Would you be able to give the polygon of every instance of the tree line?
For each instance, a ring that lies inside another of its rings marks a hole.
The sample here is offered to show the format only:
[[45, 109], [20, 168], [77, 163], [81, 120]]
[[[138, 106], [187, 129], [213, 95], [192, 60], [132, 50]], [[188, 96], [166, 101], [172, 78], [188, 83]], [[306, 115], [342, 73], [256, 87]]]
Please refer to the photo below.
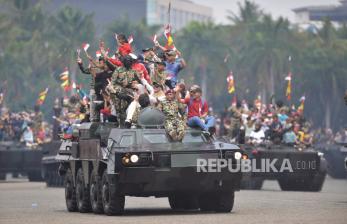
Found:
[[[322, 28], [318, 29], [314, 27], [304, 31], [284, 18], [275, 18], [265, 13], [255, 4], [248, 1], [239, 4], [238, 13], [229, 12], [228, 25], [219, 25], [212, 22], [204, 23], [193, 22], [184, 28], [174, 33], [174, 43], [188, 63], [188, 67], [179, 75], [187, 84], [198, 83], [204, 88], [204, 95], [216, 111], [220, 111], [229, 106], [235, 94], [239, 100], [245, 99], [251, 102], [259, 95], [264, 102], [281, 101], [289, 106], [298, 105], [300, 97], [305, 95], [305, 115], [317, 127], [330, 127], [338, 129], [347, 124], [347, 115], [343, 97], [347, 85], [347, 28], [345, 24], [336, 29], [327, 18], [323, 23]], [[148, 26], [145, 22], [133, 23], [125, 17], [111, 23], [103, 34], [97, 36], [92, 14], [85, 14], [68, 6], [64, 7], [52, 15], [45, 13], [42, 0], [33, 5], [27, 0], [16, 0], [12, 1], [0, 0], [7, 9], [0, 12], [0, 90], [4, 92], [6, 105], [14, 110], [31, 109], [35, 103], [39, 93], [49, 85], [50, 89], [46, 102], [43, 106], [44, 111], [50, 112], [55, 98], [61, 96], [63, 92], [60, 86], [59, 75], [66, 66], [77, 82], [82, 84], [88, 89], [88, 78], [79, 72], [76, 65], [76, 51], [84, 41], [91, 44], [90, 52], [95, 52], [101, 38], [112, 51], [116, 48], [113, 33], [122, 33], [135, 36], [133, 46], [138, 53], [144, 48], [154, 46], [151, 37], [155, 34], [162, 34], [163, 26]], [[228, 94], [226, 78], [231, 69], [234, 76], [236, 90], [233, 96]], [[289, 102], [285, 97], [286, 85], [285, 77], [292, 72], [292, 98]], [[164, 43], [164, 37], [160, 36], [159, 41]]]

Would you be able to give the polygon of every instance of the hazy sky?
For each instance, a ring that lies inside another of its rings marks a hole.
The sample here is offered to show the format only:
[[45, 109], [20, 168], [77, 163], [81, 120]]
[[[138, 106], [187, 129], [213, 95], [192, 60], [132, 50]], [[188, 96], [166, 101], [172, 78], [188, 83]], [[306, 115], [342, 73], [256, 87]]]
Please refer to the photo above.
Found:
[[[294, 14], [291, 10], [295, 8], [307, 6], [328, 5], [338, 5], [340, 0], [251, 0], [260, 6], [265, 12], [270, 13], [275, 17], [282, 16], [289, 18], [294, 23]], [[191, 0], [194, 2], [204, 5], [212, 7], [215, 20], [218, 23], [226, 23], [227, 21], [225, 17], [227, 16], [226, 10], [228, 9], [234, 12], [234, 13], [238, 13], [238, 2], [243, 2], [243, 0]]]

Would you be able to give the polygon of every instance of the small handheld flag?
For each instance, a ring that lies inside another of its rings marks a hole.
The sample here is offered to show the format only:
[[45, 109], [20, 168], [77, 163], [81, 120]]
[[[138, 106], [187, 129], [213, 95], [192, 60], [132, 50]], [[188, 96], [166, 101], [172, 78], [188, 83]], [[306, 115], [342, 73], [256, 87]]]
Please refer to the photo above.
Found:
[[291, 85], [292, 75], [290, 71], [288, 75], [285, 79], [287, 81], [288, 81], [287, 87], [286, 90], [286, 96], [288, 101], [292, 100], [291, 99]]
[[99, 58], [101, 57], [101, 51], [97, 50], [99, 51], [96, 51], [96, 57]]
[[235, 85], [234, 80], [233, 73], [234, 72], [230, 71], [228, 77], [227, 76], [228, 89], [228, 93], [231, 94], [235, 92], [235, 87], [234, 83]]
[[61, 85], [61, 86], [66, 92], [68, 89], [70, 84], [69, 81], [69, 72], [67, 66], [64, 70], [64, 72], [60, 74], [60, 78], [62, 82], [63, 81]]
[[128, 38], [128, 42], [130, 45], [133, 41], [133, 35], [130, 35]]
[[303, 112], [304, 110], [304, 105], [306, 98], [307, 97], [303, 96], [300, 98], [300, 104], [298, 108], [298, 112], [299, 111]]
[[85, 43], [82, 44], [82, 48], [83, 48], [86, 53], [87, 51], [90, 46], [89, 44], [85, 42]]
[[39, 96], [37, 100], [36, 105], [42, 105], [44, 102], [46, 98], [49, 88], [47, 87], [44, 91], [40, 92]]
[[155, 45], [158, 45], [159, 43], [157, 39], [157, 35], [156, 34], [154, 35], [152, 40]]

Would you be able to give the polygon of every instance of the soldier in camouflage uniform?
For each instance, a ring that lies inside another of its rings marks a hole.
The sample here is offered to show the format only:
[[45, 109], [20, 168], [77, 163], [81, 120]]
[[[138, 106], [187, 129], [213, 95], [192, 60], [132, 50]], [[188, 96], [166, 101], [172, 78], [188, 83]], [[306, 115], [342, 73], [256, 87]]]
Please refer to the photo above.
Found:
[[153, 76], [152, 75], [151, 79], [153, 83], [157, 83], [162, 86], [162, 89], [165, 89], [165, 83], [167, 75], [166, 71], [165, 70], [166, 65], [165, 62], [157, 62], [155, 68]]
[[180, 115], [179, 110], [181, 106], [179, 102], [175, 99], [175, 95], [174, 90], [169, 89], [171, 90], [166, 91], [166, 100], [161, 102], [158, 106], [158, 109], [162, 111], [166, 117], [164, 126], [167, 133], [173, 141], [180, 141], [183, 139], [185, 132], [185, 124], [182, 116]]
[[141, 83], [139, 76], [136, 71], [131, 69], [132, 65], [134, 61], [129, 55], [122, 57], [121, 61], [125, 67], [117, 67], [114, 72], [112, 76], [112, 83], [109, 84], [107, 88], [111, 96], [112, 103], [115, 107], [121, 128], [122, 126], [123, 128], [126, 117], [126, 110], [131, 102], [133, 101], [134, 95], [135, 87], [137, 83]]
[[34, 134], [35, 138], [38, 134], [38, 133], [42, 127], [43, 117], [43, 115], [41, 111], [40, 110], [40, 106], [36, 105], [35, 105], [34, 109], [34, 113], [32, 117], [33, 127]]

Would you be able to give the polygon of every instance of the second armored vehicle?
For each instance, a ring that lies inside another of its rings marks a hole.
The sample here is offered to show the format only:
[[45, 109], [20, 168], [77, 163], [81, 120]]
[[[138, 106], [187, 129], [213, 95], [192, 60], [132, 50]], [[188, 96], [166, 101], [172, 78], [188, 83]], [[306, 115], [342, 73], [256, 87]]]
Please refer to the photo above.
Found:
[[[269, 144], [262, 144], [260, 145], [243, 145], [242, 147], [248, 154], [255, 168], [252, 172], [244, 173], [242, 181], [242, 188], [249, 189], [261, 189], [263, 184], [264, 180], [277, 180], [281, 189], [287, 191], [320, 191], [324, 183], [327, 170], [327, 164], [321, 153], [309, 148], [302, 150], [293, 146]], [[271, 168], [271, 162], [273, 166]]]

